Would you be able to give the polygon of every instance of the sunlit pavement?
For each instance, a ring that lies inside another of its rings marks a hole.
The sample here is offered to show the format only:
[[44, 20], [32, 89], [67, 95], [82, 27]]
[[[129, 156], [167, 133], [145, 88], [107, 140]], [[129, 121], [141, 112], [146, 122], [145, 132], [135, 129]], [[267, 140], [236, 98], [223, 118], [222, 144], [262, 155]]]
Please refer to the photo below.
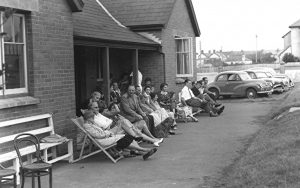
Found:
[[[54, 165], [54, 172], [53, 183], [55, 188], [82, 188], [111, 187], [115, 188], [122, 187], [128, 188], [153, 187], [198, 187], [203, 181], [203, 177], [215, 175], [224, 167], [230, 164], [234, 158], [238, 156], [237, 152], [243, 147], [243, 141], [258, 130], [259, 125], [255, 122], [257, 117], [268, 113], [271, 107], [271, 102], [255, 102], [248, 103], [238, 102], [230, 103], [226, 100], [226, 107], [224, 113], [217, 117], [208, 117], [207, 114], [201, 114], [198, 118], [200, 122], [194, 123], [180, 123], [178, 127], [177, 134], [165, 139], [165, 140], [158, 149], [158, 152], [147, 161], [143, 161], [140, 156], [133, 158], [128, 158], [120, 160], [117, 164], [114, 164], [102, 154], [99, 154], [74, 164], [58, 163]], [[47, 176], [42, 180], [43, 188], [48, 187]], [[31, 180], [27, 178], [26, 187], [30, 187]]]

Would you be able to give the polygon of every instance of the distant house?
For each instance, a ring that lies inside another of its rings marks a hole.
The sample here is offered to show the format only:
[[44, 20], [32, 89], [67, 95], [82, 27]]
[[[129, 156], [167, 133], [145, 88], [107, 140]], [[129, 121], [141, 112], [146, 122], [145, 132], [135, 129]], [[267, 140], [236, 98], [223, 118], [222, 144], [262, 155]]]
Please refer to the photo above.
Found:
[[279, 58], [282, 59], [283, 55], [286, 53], [292, 53], [294, 56], [299, 57], [300, 57], [300, 19], [294, 23], [293, 24], [289, 26], [290, 30], [291, 31], [287, 32], [284, 36], [282, 36], [284, 44], [284, 48], [279, 54]]
[[232, 54], [228, 55], [228, 59], [227, 57], [226, 60], [223, 62], [229, 65], [233, 65], [242, 64], [246, 65], [247, 64], [252, 64], [252, 60], [248, 59], [245, 55], [246, 54], [238, 54], [230, 53]]

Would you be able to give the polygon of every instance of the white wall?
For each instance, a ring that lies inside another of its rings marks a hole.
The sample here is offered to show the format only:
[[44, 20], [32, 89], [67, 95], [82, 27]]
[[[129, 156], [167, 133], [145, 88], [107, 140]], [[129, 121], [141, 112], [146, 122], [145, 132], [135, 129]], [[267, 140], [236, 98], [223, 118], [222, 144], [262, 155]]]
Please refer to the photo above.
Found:
[[295, 56], [300, 57], [300, 28], [292, 28], [291, 31], [291, 38], [292, 54]]

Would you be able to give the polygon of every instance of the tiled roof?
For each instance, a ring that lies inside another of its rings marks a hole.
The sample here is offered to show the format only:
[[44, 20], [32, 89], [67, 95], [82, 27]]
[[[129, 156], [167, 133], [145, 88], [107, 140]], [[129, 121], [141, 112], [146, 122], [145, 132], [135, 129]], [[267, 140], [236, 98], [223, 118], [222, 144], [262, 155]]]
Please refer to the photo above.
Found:
[[103, 4], [111, 13], [114, 16], [123, 24], [127, 26], [148, 25], [163, 25], [167, 23], [172, 11], [174, 4], [177, 0], [100, 0]]
[[300, 27], [300, 19], [294, 23], [288, 27], [291, 28]]
[[97, 39], [122, 42], [126, 42], [142, 44], [153, 45], [158, 45], [158, 44], [150, 40], [131, 31], [127, 28], [120, 25], [109, 16], [104, 10], [97, 2], [96, 0], [84, 0], [84, 6], [83, 11], [78, 13], [73, 13], [74, 23], [74, 36], [93, 38]]

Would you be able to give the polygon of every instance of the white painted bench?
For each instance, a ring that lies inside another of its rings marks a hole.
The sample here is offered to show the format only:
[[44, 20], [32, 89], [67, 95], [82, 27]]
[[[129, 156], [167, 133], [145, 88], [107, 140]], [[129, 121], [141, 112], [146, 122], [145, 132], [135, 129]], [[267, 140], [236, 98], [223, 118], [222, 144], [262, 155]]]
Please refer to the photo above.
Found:
[[[1, 122], [0, 123], [0, 128], [8, 127], [24, 123], [32, 122], [40, 120], [47, 119], [47, 126], [28, 131], [18, 133], [2, 137], [0, 137], [0, 144], [7, 143], [13, 141], [16, 136], [23, 133], [28, 133], [36, 135], [45, 134], [43, 133], [55, 134], [54, 129], [52, 115], [50, 114], [44, 114], [28, 117], [22, 118]], [[70, 138], [67, 142], [49, 143], [41, 143], [40, 146], [43, 156], [44, 161], [49, 163], [53, 163], [62, 160], [67, 160], [72, 163], [73, 159], [73, 142]], [[17, 154], [14, 149], [13, 151], [1, 154], [0, 155], [0, 163], [11, 161], [13, 162], [13, 168], [17, 173], [17, 183], [20, 184], [19, 169], [20, 166]], [[27, 162], [29, 163], [34, 162], [35, 159], [33, 159], [31, 154], [35, 152], [35, 146], [28, 146], [21, 149], [20, 150], [21, 155], [27, 157]], [[57, 157], [56, 146], [67, 143], [68, 151], [66, 154]], [[51, 149], [50, 153], [47, 149]], [[50, 156], [52, 158], [49, 160]]]

